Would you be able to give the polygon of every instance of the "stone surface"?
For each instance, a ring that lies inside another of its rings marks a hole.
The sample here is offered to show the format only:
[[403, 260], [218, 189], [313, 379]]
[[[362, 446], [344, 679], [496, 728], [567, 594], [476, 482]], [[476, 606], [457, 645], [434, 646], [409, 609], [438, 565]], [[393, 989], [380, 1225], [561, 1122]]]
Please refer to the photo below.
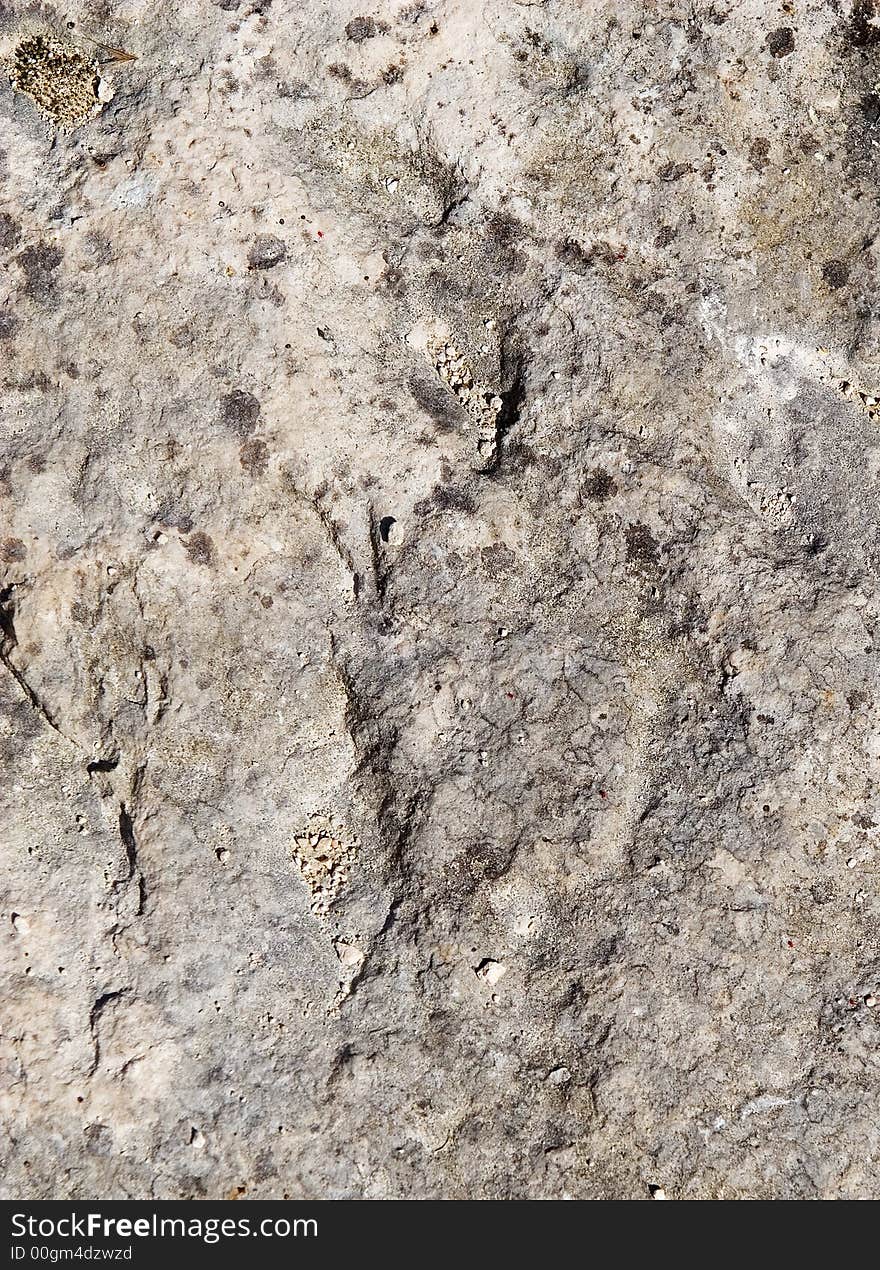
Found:
[[70, 10], [0, 5], [2, 55], [41, 25], [100, 68], [94, 114], [65, 132], [5, 80], [0, 96], [0, 800], [1, 1193], [8, 1197], [876, 1197], [880, 1078], [878, 593], [880, 20], [871, 1], [381, 0], [375, 5], [277, 0], [75, 0]]

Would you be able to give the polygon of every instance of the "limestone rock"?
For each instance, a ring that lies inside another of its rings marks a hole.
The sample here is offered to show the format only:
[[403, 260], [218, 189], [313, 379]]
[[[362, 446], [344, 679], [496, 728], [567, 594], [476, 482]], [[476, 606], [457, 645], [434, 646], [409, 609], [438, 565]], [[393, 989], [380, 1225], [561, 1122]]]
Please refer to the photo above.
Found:
[[[9, 1197], [877, 1197], [880, 751], [876, 633], [880, 624], [878, 224], [880, 7], [868, 0], [774, 6], [754, 0], [376, 0], [73, 3], [71, 9], [3, 5], [0, 113], [0, 877], [0, 1194]], [[77, 53], [76, 119], [58, 128], [16, 79], [10, 56], [38, 25]]]

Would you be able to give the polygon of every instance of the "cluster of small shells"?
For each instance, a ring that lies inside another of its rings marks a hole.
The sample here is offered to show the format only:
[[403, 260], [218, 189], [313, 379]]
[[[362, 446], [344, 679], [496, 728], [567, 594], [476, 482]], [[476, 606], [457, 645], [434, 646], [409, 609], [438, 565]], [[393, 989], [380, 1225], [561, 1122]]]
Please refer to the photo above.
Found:
[[783, 529], [792, 521], [794, 510], [795, 493], [790, 486], [775, 488], [750, 478], [748, 464], [738, 456], [733, 459], [733, 467], [745, 489], [748, 500], [775, 529]]
[[832, 381], [847, 400], [851, 401], [865, 411], [871, 420], [875, 422], [880, 418], [880, 397], [874, 395], [865, 391], [842, 376], [831, 375]]
[[819, 370], [818, 377], [821, 382], [828, 382], [838, 390], [846, 400], [864, 411], [873, 422], [880, 420], [880, 396], [866, 391], [851, 379], [848, 371], [842, 375], [834, 366], [834, 356], [826, 347], [819, 347], [817, 351], [819, 360]]
[[316, 829], [295, 836], [292, 853], [294, 861], [310, 893], [310, 907], [313, 914], [322, 918], [327, 916], [330, 908], [348, 881], [349, 870], [357, 854], [354, 846], [348, 845], [330, 829]]
[[101, 107], [101, 79], [99, 66], [94, 56], [63, 36], [46, 31], [31, 31], [23, 34], [4, 59], [6, 72], [12, 85], [31, 98], [41, 112], [57, 126], [63, 129], [74, 128], [93, 116]]
[[473, 372], [467, 358], [450, 342], [442, 340], [431, 340], [428, 346], [428, 352], [438, 376], [450, 389], [475, 423], [480, 431], [478, 446], [481, 453], [494, 446], [498, 416], [503, 403], [501, 397], [474, 383]]

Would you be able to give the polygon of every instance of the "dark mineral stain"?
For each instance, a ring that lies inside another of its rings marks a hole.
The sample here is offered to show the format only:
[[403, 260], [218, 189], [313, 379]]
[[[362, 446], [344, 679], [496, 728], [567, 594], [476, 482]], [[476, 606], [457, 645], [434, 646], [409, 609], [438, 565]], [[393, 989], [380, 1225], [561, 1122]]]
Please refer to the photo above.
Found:
[[379, 26], [374, 18], [370, 17], [358, 16], [350, 20], [345, 27], [345, 33], [347, 38], [357, 44], [373, 38], [379, 33]]
[[629, 562], [646, 564], [655, 563], [658, 557], [659, 545], [648, 527], [639, 521], [627, 526], [625, 531], [626, 545], [626, 557]]
[[[0, 700], [0, 712], [8, 717], [12, 725], [11, 735], [19, 749], [26, 742], [39, 735], [42, 729], [38, 713], [24, 700], [17, 700], [8, 703], [4, 700]], [[14, 750], [10, 747], [9, 753], [15, 754]]]
[[811, 887], [811, 894], [816, 904], [823, 905], [829, 903], [836, 897], [836, 889], [834, 883], [828, 879], [824, 879], [814, 883]]
[[483, 567], [494, 574], [509, 572], [516, 563], [516, 555], [505, 543], [496, 543], [481, 548], [480, 554]]
[[114, 1141], [112, 1129], [103, 1124], [95, 1123], [87, 1126], [83, 1131], [86, 1147], [89, 1152], [101, 1156], [106, 1156], [112, 1153]]
[[762, 137], [754, 139], [749, 150], [749, 160], [753, 168], [758, 171], [763, 171], [769, 163], [769, 158], [771, 146], [769, 139]]
[[475, 504], [471, 495], [465, 490], [457, 486], [440, 484], [436, 486], [427, 499], [421, 500], [414, 505], [413, 511], [418, 516], [424, 516], [436, 511], [456, 511], [469, 514], [474, 512]]
[[452, 394], [440, 383], [426, 374], [414, 373], [408, 381], [408, 388], [417, 405], [430, 416], [441, 431], [449, 431], [459, 425], [462, 408]]
[[774, 58], [782, 58], [793, 52], [795, 47], [794, 31], [790, 28], [782, 27], [770, 33], [767, 38], [767, 49]]
[[103, 265], [109, 263], [113, 258], [113, 248], [110, 240], [103, 235], [95, 231], [90, 231], [83, 235], [82, 244], [83, 253], [92, 265]]
[[16, 258], [16, 262], [24, 275], [24, 293], [38, 303], [48, 303], [55, 299], [57, 292], [57, 279], [56, 274], [63, 258], [61, 250], [53, 244], [41, 243], [27, 246]]
[[5, 563], [11, 563], [23, 561], [26, 557], [27, 553], [26, 548], [22, 540], [17, 538], [10, 537], [0, 541], [0, 559]]
[[693, 169], [689, 163], [681, 163], [669, 162], [659, 169], [657, 174], [660, 180], [667, 182], [673, 182], [678, 180]]
[[587, 474], [583, 486], [583, 491], [587, 498], [598, 501], [603, 501], [612, 495], [616, 490], [616, 483], [609, 473], [601, 468], [596, 468]]
[[18, 320], [14, 314], [0, 311], [0, 341], [8, 340], [12, 338], [18, 325]]
[[505, 211], [499, 211], [490, 216], [486, 224], [488, 253], [495, 264], [513, 274], [521, 274], [525, 268], [525, 261], [517, 247], [524, 239], [527, 232], [524, 225], [516, 217]]
[[193, 563], [209, 567], [213, 566], [216, 560], [216, 552], [212, 539], [202, 531], [196, 531], [184, 544], [188, 556]]
[[285, 260], [287, 254], [285, 243], [274, 235], [259, 235], [255, 239], [248, 256], [248, 264], [251, 269], [267, 270], [272, 268]]
[[880, 42], [880, 14], [878, 14], [877, 0], [856, 0], [852, 8], [849, 26], [849, 37], [852, 44], [856, 47], [871, 47]]
[[574, 239], [567, 238], [556, 243], [555, 256], [560, 262], [573, 272], [582, 276], [586, 275], [590, 270], [593, 254]]
[[221, 418], [225, 425], [240, 436], [245, 437], [254, 431], [259, 417], [261, 408], [258, 400], [253, 394], [237, 388], [223, 398], [221, 404]]
[[845, 262], [833, 259], [823, 263], [822, 270], [823, 279], [830, 288], [835, 290], [844, 287], [849, 280], [850, 268]]
[[190, 325], [185, 323], [180, 327], [174, 330], [168, 337], [168, 342], [176, 348], [183, 349], [191, 349], [195, 342], [195, 335]]
[[860, 104], [860, 108], [864, 118], [867, 123], [872, 126], [880, 122], [880, 96], [876, 93], [867, 93], [861, 99]]
[[265, 442], [257, 438], [251, 438], [240, 447], [240, 462], [243, 469], [255, 477], [264, 473], [268, 467], [269, 451]]
[[193, 517], [177, 503], [170, 501], [163, 504], [155, 516], [158, 523], [167, 528], [175, 528], [184, 534], [189, 533], [193, 527]]
[[0, 249], [4, 250], [8, 250], [14, 247], [17, 243], [20, 237], [21, 229], [20, 224], [11, 216], [7, 213], [0, 213]]

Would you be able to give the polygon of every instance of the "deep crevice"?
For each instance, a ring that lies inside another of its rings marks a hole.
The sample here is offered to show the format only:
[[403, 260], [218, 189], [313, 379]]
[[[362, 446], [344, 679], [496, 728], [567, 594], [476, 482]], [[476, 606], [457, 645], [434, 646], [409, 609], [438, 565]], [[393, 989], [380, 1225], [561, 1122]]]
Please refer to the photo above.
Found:
[[510, 386], [499, 394], [502, 403], [496, 418], [494, 445], [491, 461], [482, 469], [484, 475], [491, 475], [498, 471], [503, 461], [503, 450], [506, 437], [519, 421], [526, 395], [526, 357], [520, 352], [511, 357], [502, 350], [501, 366], [502, 382], [507, 381]]
[[126, 989], [105, 992], [95, 1000], [91, 1008], [89, 1016], [89, 1028], [94, 1049], [94, 1055], [90, 1074], [94, 1073], [98, 1068], [100, 1060], [100, 1040], [98, 1032], [98, 1024], [105, 1009], [109, 1004], [125, 995]]
[[90, 762], [86, 765], [86, 770], [88, 774], [99, 773], [105, 773], [113, 771], [117, 768], [119, 761], [118, 755], [117, 757], [97, 760]]
[[123, 885], [136, 879], [138, 888], [138, 906], [135, 915], [140, 916], [144, 913], [147, 896], [147, 891], [143, 873], [139, 864], [138, 851], [133, 826], [132, 818], [125, 803], [121, 803], [118, 821], [118, 830], [120, 839], [125, 850], [128, 867], [128, 876], [121, 881]]
[[77, 745], [58, 725], [53, 716], [21, 671], [15, 666], [10, 656], [10, 651], [18, 646], [18, 641], [15, 626], [15, 604], [12, 585], [0, 590], [0, 662], [14, 679], [34, 710], [42, 717], [49, 727], [70, 744]]

